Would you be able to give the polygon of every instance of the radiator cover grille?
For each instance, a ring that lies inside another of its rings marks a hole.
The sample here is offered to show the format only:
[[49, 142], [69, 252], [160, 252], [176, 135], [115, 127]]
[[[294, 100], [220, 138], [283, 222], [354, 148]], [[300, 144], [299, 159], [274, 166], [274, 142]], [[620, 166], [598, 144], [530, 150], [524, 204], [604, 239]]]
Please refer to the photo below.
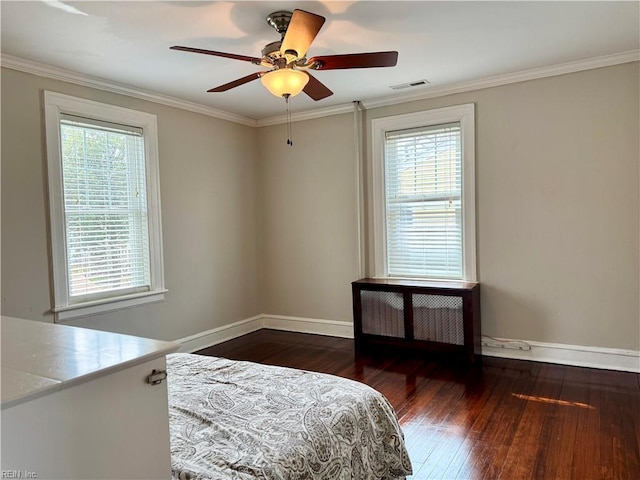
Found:
[[362, 317], [362, 329], [363, 333], [377, 335], [402, 338], [405, 336], [404, 319], [404, 304], [402, 294], [392, 292], [376, 291], [365, 291], [361, 291]]
[[413, 312], [414, 338], [418, 340], [425, 340], [458, 345], [464, 345], [463, 302], [462, 297], [424, 294], [412, 294]]

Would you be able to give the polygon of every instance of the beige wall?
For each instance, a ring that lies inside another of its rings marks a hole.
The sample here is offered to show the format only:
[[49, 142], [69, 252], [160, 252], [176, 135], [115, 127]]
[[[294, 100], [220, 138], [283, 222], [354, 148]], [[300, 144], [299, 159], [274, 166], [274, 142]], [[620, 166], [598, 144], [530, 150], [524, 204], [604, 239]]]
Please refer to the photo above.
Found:
[[355, 158], [354, 120], [351, 113], [293, 123], [293, 147], [288, 146], [285, 125], [258, 128], [260, 151], [261, 217], [262, 301], [264, 313], [327, 320], [352, 321], [350, 282], [357, 279], [358, 257]]
[[45, 198], [44, 142], [40, 112], [42, 90], [54, 91], [157, 114], [158, 124], [165, 280], [168, 291], [165, 302], [67, 322], [71, 324], [161, 339], [177, 339], [260, 314], [258, 294], [258, 241], [256, 201], [257, 172], [256, 167], [255, 129], [170, 107], [14, 71], [2, 69], [2, 315], [51, 321], [47, 245], [47, 209]]
[[639, 273], [640, 232], [639, 70], [638, 62], [548, 78], [369, 111], [368, 119], [444, 106], [476, 102], [477, 240], [478, 278], [482, 285], [482, 331], [486, 335], [553, 343], [634, 349], [640, 348]]
[[[78, 324], [159, 338], [178, 338], [263, 313], [341, 321], [351, 321], [350, 282], [358, 277], [355, 139], [353, 115], [346, 114], [298, 122], [293, 125], [294, 148], [286, 146], [286, 127], [279, 125], [254, 129], [166, 107], [3, 69], [2, 75], [2, 314], [49, 321], [48, 272], [39, 91], [44, 88], [156, 113], [160, 131], [161, 188], [166, 280], [169, 290], [166, 302], [84, 320]], [[476, 103], [478, 276], [482, 284], [483, 334], [534, 341], [630, 349], [640, 349], [640, 223], [639, 78], [638, 62], [370, 110], [364, 115], [366, 126], [372, 118], [472, 102]]]
[[[483, 334], [532, 341], [638, 350], [640, 346], [639, 219], [640, 215], [639, 90], [638, 63], [622, 65], [369, 110], [365, 116], [365, 126], [374, 118], [472, 102], [476, 103], [477, 240], [478, 276], [482, 286], [482, 310]], [[261, 168], [263, 235], [263, 303], [266, 313], [350, 321], [351, 315], [349, 282], [357, 278], [355, 205], [354, 130], [351, 114], [294, 123], [297, 145], [305, 145], [305, 151], [286, 150], [284, 126], [261, 128], [258, 134], [262, 145]]]

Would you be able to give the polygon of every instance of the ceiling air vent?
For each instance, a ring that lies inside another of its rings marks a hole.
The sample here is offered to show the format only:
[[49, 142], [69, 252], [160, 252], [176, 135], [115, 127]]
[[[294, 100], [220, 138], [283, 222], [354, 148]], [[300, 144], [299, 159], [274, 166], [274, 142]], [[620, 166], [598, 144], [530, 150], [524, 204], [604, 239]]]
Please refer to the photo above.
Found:
[[394, 85], [390, 86], [391, 89], [395, 90], [399, 90], [409, 88], [422, 86], [427, 85], [431, 84], [430, 83], [429, 81], [425, 79], [420, 79], [422, 80], [418, 80], [406, 83]]

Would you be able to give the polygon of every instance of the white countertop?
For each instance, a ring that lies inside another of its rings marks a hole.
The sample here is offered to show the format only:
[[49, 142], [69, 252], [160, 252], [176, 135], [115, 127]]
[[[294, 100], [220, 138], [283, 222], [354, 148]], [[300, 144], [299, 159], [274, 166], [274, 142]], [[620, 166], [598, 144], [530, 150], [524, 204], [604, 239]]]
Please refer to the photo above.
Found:
[[162, 341], [77, 327], [4, 317], [2, 317], [0, 330], [2, 339], [1, 362], [1, 401], [3, 409], [46, 394], [119, 370], [160, 357], [179, 349], [179, 343]]

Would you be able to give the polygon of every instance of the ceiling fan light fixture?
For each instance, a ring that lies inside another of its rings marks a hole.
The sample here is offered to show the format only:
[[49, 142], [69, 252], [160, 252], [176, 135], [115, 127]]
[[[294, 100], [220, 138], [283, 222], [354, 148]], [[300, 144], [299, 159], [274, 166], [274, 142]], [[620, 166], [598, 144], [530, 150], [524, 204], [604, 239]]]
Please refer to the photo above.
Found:
[[263, 47], [261, 58], [190, 47], [172, 46], [171, 49], [244, 61], [272, 69], [268, 72], [259, 71], [206, 91], [214, 93], [225, 92], [260, 78], [263, 84], [274, 96], [283, 97], [287, 100], [291, 97], [303, 92], [315, 102], [330, 96], [334, 93], [306, 70], [329, 70], [392, 67], [397, 64], [398, 51], [373, 52], [338, 55], [328, 55], [313, 57], [307, 60], [306, 53], [325, 22], [325, 17], [297, 9], [292, 12], [278, 11], [267, 16], [267, 21], [281, 36], [280, 41], [272, 42]]
[[302, 92], [309, 80], [309, 76], [305, 73], [291, 68], [284, 68], [271, 71], [261, 76], [261, 82], [272, 94], [278, 97], [287, 96], [295, 96]]

